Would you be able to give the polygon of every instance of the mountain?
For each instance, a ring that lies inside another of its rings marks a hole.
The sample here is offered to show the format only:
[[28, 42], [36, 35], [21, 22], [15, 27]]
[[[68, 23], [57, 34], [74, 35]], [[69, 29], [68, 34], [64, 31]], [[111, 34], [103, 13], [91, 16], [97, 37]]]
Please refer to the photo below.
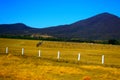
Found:
[[[2, 27], [6, 25], [0, 25], [0, 35], [1, 33], [4, 34], [12, 34], [16, 32], [17, 32], [17, 35], [19, 32], [19, 36], [21, 34], [27, 34], [31, 35], [34, 34], [47, 35], [59, 38], [75, 39], [90, 40], [101, 40], [116, 39], [120, 39], [120, 18], [118, 16], [108, 13], [101, 13], [103, 14], [99, 14], [94, 16], [87, 19], [81, 20], [68, 25], [63, 25], [51, 27], [38, 29], [32, 28], [20, 23], [16, 25], [17, 24], [7, 25], [6, 27]], [[8, 30], [10, 31], [7, 31]]]
[[15, 35], [22, 35], [29, 34], [29, 31], [33, 29], [34, 29], [34, 28], [29, 27], [22, 23], [16, 23], [14, 24], [1, 24], [0, 27], [0, 34], [3, 35], [3, 34], [6, 35], [4, 34]]
[[108, 13], [102, 13], [87, 19], [78, 21], [74, 23], [68, 25], [64, 25], [53, 27], [43, 29], [39, 30], [42, 34], [48, 34], [53, 36], [62, 38], [77, 39], [84, 39], [82, 40], [86, 39], [91, 40], [108, 39], [106, 40], [111, 39], [120, 39], [120, 18], [112, 14]]

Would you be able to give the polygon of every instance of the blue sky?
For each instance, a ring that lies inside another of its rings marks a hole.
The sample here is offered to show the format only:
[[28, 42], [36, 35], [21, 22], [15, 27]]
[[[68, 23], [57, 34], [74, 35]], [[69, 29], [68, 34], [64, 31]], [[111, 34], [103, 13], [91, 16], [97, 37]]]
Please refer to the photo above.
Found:
[[0, 0], [0, 24], [4, 24], [19, 23], [23, 23], [29, 26], [34, 27], [41, 28], [53, 26], [68, 24], [70, 24], [77, 21], [88, 18], [95, 15], [100, 13], [107, 12], [114, 14], [120, 17], [120, 0]]

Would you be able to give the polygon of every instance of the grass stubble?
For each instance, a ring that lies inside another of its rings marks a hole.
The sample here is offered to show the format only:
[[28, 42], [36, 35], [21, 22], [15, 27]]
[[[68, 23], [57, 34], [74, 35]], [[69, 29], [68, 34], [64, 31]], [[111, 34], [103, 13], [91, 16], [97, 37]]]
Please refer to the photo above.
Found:
[[[36, 47], [36, 44], [40, 41], [36, 40], [26, 40], [14, 39], [10, 39], [0, 38], [0, 80], [120, 80], [120, 46], [116, 45], [93, 44], [87, 43], [80, 43], [66, 42], [62, 42], [44, 41], [43, 43], [40, 47]], [[105, 63], [103, 64], [101, 64], [101, 56], [104, 55], [105, 55]], [[79, 61], [77, 61], [77, 56], [79, 52], [81, 55], [81, 60]], [[60, 60], [57, 60], [57, 52], [60, 51]], [[23, 47], [24, 49], [24, 56], [21, 55], [21, 51]], [[38, 57], [38, 50], [42, 51], [41, 52], [41, 57]], [[5, 48], [8, 47], [8, 54], [5, 53]]]

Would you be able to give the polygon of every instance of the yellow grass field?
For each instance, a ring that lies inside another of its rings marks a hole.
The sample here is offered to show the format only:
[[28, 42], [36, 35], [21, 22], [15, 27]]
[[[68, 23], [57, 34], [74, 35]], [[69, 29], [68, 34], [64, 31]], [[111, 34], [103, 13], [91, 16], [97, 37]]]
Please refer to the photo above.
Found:
[[[100, 44], [82, 43], [64, 42], [44, 41], [42, 45], [40, 47], [36, 47], [36, 44], [40, 41], [36, 40], [28, 40], [14, 39], [10, 39], [0, 38], [0, 80], [120, 80], [120, 46], [118, 45], [108, 45]], [[105, 57], [105, 62], [103, 65], [101, 62], [101, 58], [103, 54]], [[57, 54], [59, 50], [60, 52], [60, 60], [57, 60]], [[81, 54], [81, 58], [80, 61], [77, 61], [78, 55], [79, 52]], [[38, 50], [42, 51], [41, 52], [41, 57], [38, 57]], [[22, 57], [21, 51], [23, 47], [24, 49], [24, 54]], [[6, 47], [8, 47], [8, 53], [5, 52]]]

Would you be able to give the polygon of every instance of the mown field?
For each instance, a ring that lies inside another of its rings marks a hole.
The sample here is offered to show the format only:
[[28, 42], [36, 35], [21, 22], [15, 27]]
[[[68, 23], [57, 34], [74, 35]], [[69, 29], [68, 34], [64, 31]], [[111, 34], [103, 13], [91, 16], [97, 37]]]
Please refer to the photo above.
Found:
[[[120, 80], [120, 46], [118, 45], [108, 45], [100, 44], [82, 43], [62, 42], [43, 41], [43, 43], [40, 47], [36, 47], [36, 44], [40, 41], [36, 40], [28, 40], [12, 39], [8, 39], [0, 38], [0, 80]], [[105, 55], [105, 63], [103, 64], [101, 64], [101, 56], [104, 55]], [[81, 60], [77, 62], [77, 58], [79, 52], [81, 55]], [[60, 51], [60, 60], [57, 60], [57, 52]], [[38, 50], [41, 50], [41, 57], [38, 57]], [[22, 48], [24, 48], [24, 54], [22, 57], [21, 52]], [[5, 53], [5, 48], [8, 47], [8, 54]]]

